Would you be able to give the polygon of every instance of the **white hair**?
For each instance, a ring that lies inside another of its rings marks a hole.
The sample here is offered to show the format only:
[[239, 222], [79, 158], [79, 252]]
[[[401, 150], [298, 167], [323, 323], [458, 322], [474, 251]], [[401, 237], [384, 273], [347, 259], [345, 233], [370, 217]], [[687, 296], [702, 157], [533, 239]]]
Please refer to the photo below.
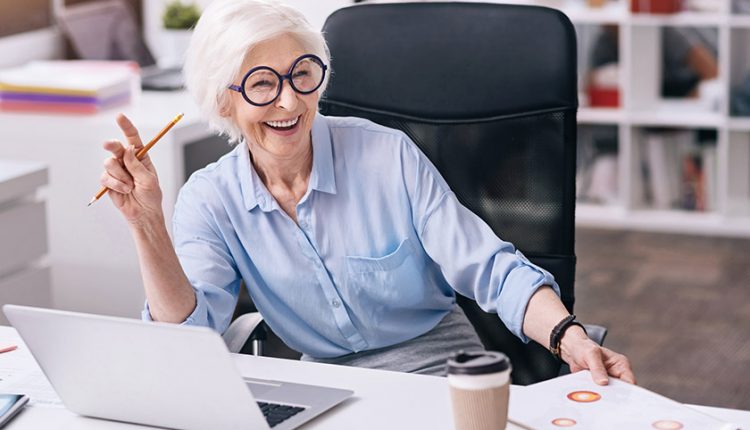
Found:
[[[258, 44], [282, 35], [291, 35], [310, 53], [317, 55], [330, 67], [330, 53], [321, 32], [313, 28], [299, 10], [274, 0], [214, 0], [203, 12], [193, 32], [186, 57], [183, 71], [187, 88], [198, 104], [202, 114], [206, 117], [211, 129], [227, 136], [231, 143], [238, 143], [243, 138], [241, 128], [229, 116], [222, 116], [221, 112], [230, 106], [230, 95], [227, 86], [238, 80], [245, 71], [241, 69], [248, 53]], [[328, 82], [328, 74], [317, 93], [322, 94]]]

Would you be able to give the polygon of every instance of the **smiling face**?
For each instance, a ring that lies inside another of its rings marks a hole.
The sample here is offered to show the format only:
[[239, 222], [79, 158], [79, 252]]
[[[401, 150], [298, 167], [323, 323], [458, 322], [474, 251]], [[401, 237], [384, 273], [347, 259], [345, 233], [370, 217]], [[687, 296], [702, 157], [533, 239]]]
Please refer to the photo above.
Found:
[[[280, 160], [289, 160], [309, 153], [311, 142], [310, 134], [313, 120], [317, 111], [319, 96], [317, 91], [305, 95], [295, 92], [291, 87], [288, 80], [284, 80], [280, 94], [275, 101], [265, 106], [255, 106], [248, 103], [239, 92], [231, 91], [231, 102], [228, 113], [242, 131], [252, 152], [259, 151]], [[273, 69], [281, 75], [285, 75], [297, 58], [308, 53], [296, 39], [289, 35], [283, 35], [257, 45], [252, 50], [243, 64], [241, 73], [233, 84], [240, 85], [243, 75], [254, 67], [267, 66]]]

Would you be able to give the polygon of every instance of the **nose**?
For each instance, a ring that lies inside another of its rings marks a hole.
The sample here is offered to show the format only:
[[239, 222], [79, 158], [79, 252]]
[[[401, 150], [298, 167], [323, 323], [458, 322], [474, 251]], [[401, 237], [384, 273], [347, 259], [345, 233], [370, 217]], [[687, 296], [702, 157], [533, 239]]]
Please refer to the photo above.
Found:
[[289, 111], [293, 111], [296, 107], [297, 103], [299, 102], [297, 93], [295, 92], [290, 83], [282, 80], [282, 87], [281, 92], [275, 103], [276, 107]]

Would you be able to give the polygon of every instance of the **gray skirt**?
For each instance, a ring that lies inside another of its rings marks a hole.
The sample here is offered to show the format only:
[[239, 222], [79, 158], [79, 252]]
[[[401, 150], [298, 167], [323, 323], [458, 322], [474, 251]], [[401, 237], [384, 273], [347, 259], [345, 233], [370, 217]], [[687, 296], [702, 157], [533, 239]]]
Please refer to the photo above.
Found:
[[368, 350], [332, 358], [314, 358], [304, 354], [300, 360], [315, 362], [421, 374], [445, 376], [446, 372], [445, 365], [448, 358], [451, 354], [459, 350], [485, 350], [473, 327], [460, 306], [456, 305], [432, 330], [413, 339], [391, 346], [372, 350]]

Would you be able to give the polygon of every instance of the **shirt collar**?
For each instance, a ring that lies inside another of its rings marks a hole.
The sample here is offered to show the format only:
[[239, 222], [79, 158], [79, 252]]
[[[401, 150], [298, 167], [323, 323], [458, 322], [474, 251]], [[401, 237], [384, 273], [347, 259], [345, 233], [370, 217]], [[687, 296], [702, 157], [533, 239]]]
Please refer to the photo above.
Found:
[[313, 163], [309, 188], [319, 191], [331, 194], [336, 194], [336, 186], [333, 162], [332, 145], [330, 131], [325, 117], [319, 113], [317, 113], [312, 127]]
[[[310, 189], [336, 195], [336, 187], [333, 163], [332, 145], [330, 131], [325, 117], [317, 112], [312, 125], [311, 135], [313, 148], [313, 163], [308, 188], [308, 195]], [[246, 210], [250, 211], [258, 205], [265, 213], [274, 209], [274, 199], [261, 180], [251, 163], [249, 150], [246, 142], [242, 140], [239, 144], [237, 161], [241, 190]]]

